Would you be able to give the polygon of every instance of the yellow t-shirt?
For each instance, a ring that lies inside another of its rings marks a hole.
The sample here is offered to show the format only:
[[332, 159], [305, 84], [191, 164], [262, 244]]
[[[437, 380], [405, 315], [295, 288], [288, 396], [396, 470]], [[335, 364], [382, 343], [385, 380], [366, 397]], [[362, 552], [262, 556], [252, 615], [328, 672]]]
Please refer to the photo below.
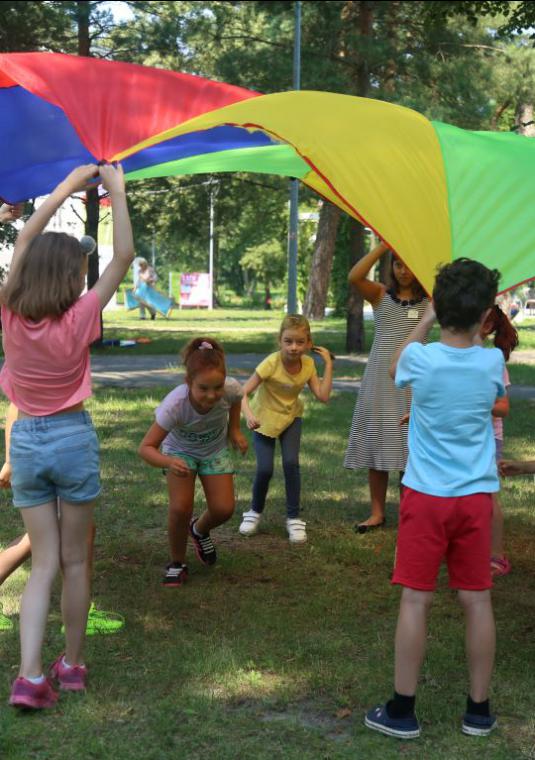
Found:
[[256, 431], [266, 436], [276, 438], [303, 412], [303, 402], [299, 399], [299, 395], [303, 388], [316, 373], [316, 369], [313, 359], [305, 354], [301, 359], [301, 370], [295, 375], [288, 373], [283, 364], [280, 351], [270, 355], [259, 364], [255, 371], [263, 381], [257, 390], [250, 403], [251, 409], [262, 425]]

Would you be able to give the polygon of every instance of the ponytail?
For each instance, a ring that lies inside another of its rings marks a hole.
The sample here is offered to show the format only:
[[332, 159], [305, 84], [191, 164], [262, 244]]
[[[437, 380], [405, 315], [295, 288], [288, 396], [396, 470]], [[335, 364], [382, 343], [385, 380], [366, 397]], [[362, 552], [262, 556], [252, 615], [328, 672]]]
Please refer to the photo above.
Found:
[[214, 339], [210, 337], [203, 336], [192, 339], [183, 349], [181, 354], [186, 371], [187, 380], [192, 380], [198, 372], [208, 369], [216, 369], [226, 375], [225, 355], [222, 346]]

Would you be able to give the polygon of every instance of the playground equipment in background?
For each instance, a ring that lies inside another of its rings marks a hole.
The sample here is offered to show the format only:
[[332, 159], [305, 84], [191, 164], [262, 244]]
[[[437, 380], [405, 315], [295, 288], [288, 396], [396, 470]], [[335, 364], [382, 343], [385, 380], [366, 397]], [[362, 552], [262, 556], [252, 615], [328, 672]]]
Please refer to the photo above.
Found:
[[132, 310], [138, 308], [142, 305], [156, 311], [165, 317], [169, 317], [172, 310], [176, 305], [173, 299], [166, 296], [152, 287], [145, 283], [141, 283], [135, 288], [126, 290], [124, 303], [127, 310]]

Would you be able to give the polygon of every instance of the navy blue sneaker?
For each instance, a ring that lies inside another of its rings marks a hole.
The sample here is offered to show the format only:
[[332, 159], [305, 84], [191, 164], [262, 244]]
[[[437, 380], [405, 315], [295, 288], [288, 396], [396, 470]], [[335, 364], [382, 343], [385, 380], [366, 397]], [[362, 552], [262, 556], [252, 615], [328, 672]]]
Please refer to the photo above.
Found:
[[488, 736], [497, 726], [497, 721], [496, 717], [492, 715], [486, 716], [482, 716], [471, 713], [465, 713], [463, 717], [462, 728], [462, 733], [473, 736]]
[[402, 739], [413, 739], [420, 737], [420, 727], [417, 718], [414, 716], [402, 718], [389, 718], [385, 705], [380, 705], [370, 710], [365, 716], [364, 721], [365, 726], [369, 728], [380, 732], [386, 735]]

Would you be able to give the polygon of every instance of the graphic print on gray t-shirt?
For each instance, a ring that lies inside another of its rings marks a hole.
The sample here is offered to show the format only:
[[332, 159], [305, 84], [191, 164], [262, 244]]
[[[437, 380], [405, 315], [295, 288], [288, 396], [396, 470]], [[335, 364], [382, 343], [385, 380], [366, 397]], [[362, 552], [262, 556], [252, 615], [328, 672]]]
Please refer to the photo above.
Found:
[[189, 388], [186, 383], [178, 386], [166, 396], [156, 410], [155, 418], [158, 425], [169, 432], [162, 444], [162, 453], [167, 454], [176, 454], [183, 453], [201, 459], [210, 458], [227, 446], [228, 418], [230, 407], [242, 398], [241, 384], [233, 378], [226, 378], [223, 397], [206, 414], [201, 414], [194, 409], [189, 398]]

